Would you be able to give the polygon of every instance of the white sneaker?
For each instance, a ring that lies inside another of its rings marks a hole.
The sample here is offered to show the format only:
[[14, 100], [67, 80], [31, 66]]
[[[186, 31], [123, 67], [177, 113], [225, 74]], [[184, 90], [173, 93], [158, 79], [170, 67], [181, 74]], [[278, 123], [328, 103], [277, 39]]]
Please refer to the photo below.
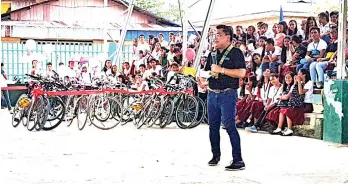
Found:
[[282, 136], [292, 136], [293, 135], [293, 131], [290, 129], [288, 129], [282, 133]]
[[278, 128], [272, 132], [270, 133], [273, 135], [278, 135], [282, 134], [282, 130], [279, 128]]

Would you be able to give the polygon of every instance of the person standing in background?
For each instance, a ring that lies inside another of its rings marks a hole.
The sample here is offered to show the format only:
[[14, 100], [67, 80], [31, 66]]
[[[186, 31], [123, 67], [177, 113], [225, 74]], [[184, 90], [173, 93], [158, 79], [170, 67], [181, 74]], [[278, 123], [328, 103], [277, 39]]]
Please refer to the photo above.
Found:
[[[1, 90], [1, 109], [3, 109], [7, 107], [10, 112], [12, 113], [11, 110], [11, 102], [9, 96], [8, 90]], [[3, 87], [7, 87], [7, 82], [5, 81], [9, 79], [8, 78], [6, 74], [5, 73], [4, 69], [4, 65], [5, 64], [1, 63], [1, 70], [0, 81], [0, 85], [1, 89]], [[7, 106], [4, 106], [5, 105]]]

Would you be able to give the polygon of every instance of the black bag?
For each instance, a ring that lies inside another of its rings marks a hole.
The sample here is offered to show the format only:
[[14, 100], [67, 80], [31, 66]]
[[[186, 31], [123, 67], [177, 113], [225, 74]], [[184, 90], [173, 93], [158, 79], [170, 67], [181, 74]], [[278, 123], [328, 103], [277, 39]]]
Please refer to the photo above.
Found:
[[288, 101], [286, 100], [281, 100], [277, 105], [277, 107], [288, 107], [289, 105], [288, 106]]

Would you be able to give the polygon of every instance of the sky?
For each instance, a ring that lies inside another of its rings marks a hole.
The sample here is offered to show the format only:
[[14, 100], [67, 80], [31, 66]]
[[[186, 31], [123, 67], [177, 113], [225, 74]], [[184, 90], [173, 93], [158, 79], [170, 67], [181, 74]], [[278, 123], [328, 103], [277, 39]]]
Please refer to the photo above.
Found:
[[[311, 12], [311, 11], [315, 12], [318, 8], [319, 5], [323, 9], [328, 6], [328, 2], [330, 5], [339, 4], [339, 0], [313, 0], [311, 5], [310, 0], [304, 0], [310, 3], [305, 4], [301, 3], [286, 3], [290, 1], [288, 0], [215, 0], [215, 5], [213, 10], [212, 19], [217, 18], [240, 15], [273, 10], [279, 10], [281, 4], [284, 11], [301, 11], [305, 12], [307, 11]], [[204, 20], [209, 6], [210, 0], [202, 0], [193, 6], [189, 10], [190, 14], [189, 18], [191, 22], [199, 21], [200, 20]], [[188, 0], [188, 4], [190, 5], [196, 2], [198, 0]], [[293, 1], [297, 0], [290, 0]]]

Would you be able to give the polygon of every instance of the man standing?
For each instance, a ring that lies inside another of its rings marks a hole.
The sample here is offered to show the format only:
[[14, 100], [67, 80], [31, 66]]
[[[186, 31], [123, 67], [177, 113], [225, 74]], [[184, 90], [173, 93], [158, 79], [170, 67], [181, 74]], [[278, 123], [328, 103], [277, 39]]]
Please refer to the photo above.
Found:
[[211, 71], [212, 76], [209, 78], [208, 95], [208, 108], [209, 130], [209, 134], [213, 158], [207, 163], [211, 166], [217, 165], [220, 160], [221, 153], [220, 148], [220, 126], [222, 122], [229, 136], [232, 147], [232, 153], [233, 161], [230, 165], [225, 167], [226, 170], [241, 170], [245, 168], [245, 165], [242, 158], [241, 153], [240, 137], [236, 127], [235, 120], [237, 98], [238, 98], [237, 90], [239, 86], [239, 78], [244, 78], [246, 73], [246, 67], [243, 54], [241, 50], [237, 48], [233, 48], [232, 44], [231, 44], [233, 32], [231, 26], [220, 25], [216, 27], [217, 29], [217, 33], [215, 41], [217, 53], [210, 53], [205, 67], [205, 71]]
[[138, 51], [142, 50], [145, 54], [147, 52], [145, 51], [150, 51], [150, 49], [149, 44], [145, 41], [145, 37], [142, 33], [139, 37], [139, 41], [137, 47]]
[[[3, 109], [6, 107], [2, 105], [6, 105], [9, 111], [12, 113], [11, 110], [11, 102], [9, 96], [8, 90], [1, 90], [1, 109]], [[0, 88], [3, 87], [7, 87], [7, 82], [5, 81], [9, 79], [8, 78], [6, 74], [5, 73], [4, 69], [4, 65], [5, 64], [1, 63], [1, 67], [0, 84]]]

